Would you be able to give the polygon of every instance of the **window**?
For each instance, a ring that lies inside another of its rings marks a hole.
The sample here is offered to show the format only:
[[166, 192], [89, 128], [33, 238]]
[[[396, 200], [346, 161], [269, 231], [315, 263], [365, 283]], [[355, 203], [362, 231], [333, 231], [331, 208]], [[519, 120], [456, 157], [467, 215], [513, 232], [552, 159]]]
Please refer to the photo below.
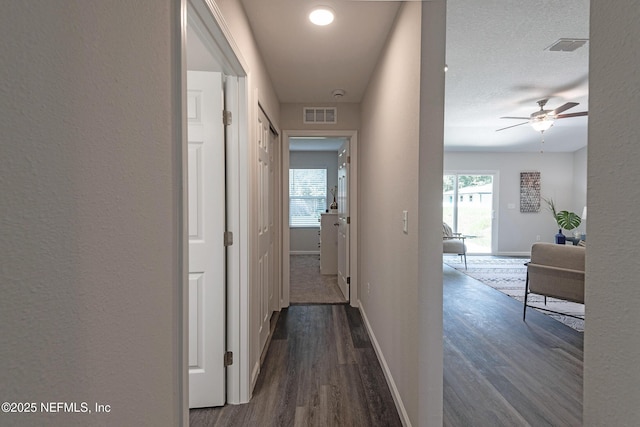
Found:
[[319, 218], [321, 213], [325, 212], [326, 208], [327, 180], [327, 169], [289, 169], [289, 194], [290, 202], [289, 217], [290, 227], [319, 227]]
[[493, 223], [493, 214], [494, 210], [493, 201], [495, 174], [491, 172], [483, 173], [459, 173], [451, 172], [445, 174], [443, 178], [443, 221], [450, 225], [454, 232], [459, 232], [466, 235], [475, 236], [466, 240], [467, 253], [492, 253]]

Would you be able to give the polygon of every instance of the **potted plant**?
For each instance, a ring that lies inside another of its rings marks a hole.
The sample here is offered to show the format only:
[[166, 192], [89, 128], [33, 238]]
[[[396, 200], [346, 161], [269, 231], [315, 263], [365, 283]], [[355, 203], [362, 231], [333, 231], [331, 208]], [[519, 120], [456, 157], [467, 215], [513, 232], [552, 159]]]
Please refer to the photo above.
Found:
[[568, 210], [557, 211], [553, 199], [543, 199], [547, 204], [559, 228], [558, 234], [555, 235], [555, 242], [559, 244], [566, 244], [566, 238], [562, 232], [563, 229], [569, 231], [579, 227], [582, 221], [580, 216], [579, 216], [573, 212], [566, 211]]

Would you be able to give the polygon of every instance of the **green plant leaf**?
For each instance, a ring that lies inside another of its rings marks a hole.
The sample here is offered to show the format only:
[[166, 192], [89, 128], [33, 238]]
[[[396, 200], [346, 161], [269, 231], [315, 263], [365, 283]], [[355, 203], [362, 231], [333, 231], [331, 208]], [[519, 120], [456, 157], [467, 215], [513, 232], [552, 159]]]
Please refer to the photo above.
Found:
[[571, 230], [577, 228], [581, 223], [581, 217], [574, 213], [564, 210], [556, 213], [556, 218], [558, 225], [562, 228], [566, 230]]

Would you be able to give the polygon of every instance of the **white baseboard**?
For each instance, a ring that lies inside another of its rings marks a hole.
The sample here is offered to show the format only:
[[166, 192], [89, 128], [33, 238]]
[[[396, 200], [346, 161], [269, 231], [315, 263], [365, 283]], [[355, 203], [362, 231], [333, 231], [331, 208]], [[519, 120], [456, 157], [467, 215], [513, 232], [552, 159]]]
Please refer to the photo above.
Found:
[[250, 388], [251, 391], [250, 395], [252, 396], [255, 389], [255, 388], [259, 374], [261, 369], [260, 360], [258, 360], [254, 366], [251, 373]]
[[290, 251], [289, 254], [292, 255], [319, 255], [320, 253], [320, 251]]
[[363, 320], [378, 359], [384, 372], [385, 378], [389, 387], [402, 423], [406, 427], [411, 427], [411, 423], [394, 380], [382, 351], [372, 330], [372, 329], [362, 305], [360, 301], [358, 300], [359, 307]]
[[530, 257], [531, 254], [530, 251], [528, 252], [498, 252], [497, 256], [511, 256], [526, 257]]

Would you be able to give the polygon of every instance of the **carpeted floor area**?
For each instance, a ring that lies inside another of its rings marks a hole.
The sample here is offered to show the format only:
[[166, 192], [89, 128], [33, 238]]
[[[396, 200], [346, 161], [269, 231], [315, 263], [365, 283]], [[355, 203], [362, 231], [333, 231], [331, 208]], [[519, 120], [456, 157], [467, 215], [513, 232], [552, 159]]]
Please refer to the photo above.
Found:
[[[474, 256], [467, 256], [468, 270], [464, 269], [464, 263], [459, 256], [445, 255], [443, 259], [445, 263], [465, 274], [478, 280], [484, 284], [496, 289], [523, 303], [526, 280], [526, 267], [524, 263], [530, 259], [522, 257]], [[548, 297], [545, 305], [544, 297], [536, 294], [530, 294], [528, 300], [530, 305], [546, 308], [568, 314], [584, 316], [584, 305]], [[584, 320], [562, 315], [553, 314], [540, 310], [540, 311], [580, 332], [584, 332]]]
[[337, 283], [337, 275], [322, 275], [320, 272], [320, 266], [319, 255], [290, 255], [290, 304], [307, 304], [311, 303], [320, 304], [330, 304], [347, 302], [340, 290]]

